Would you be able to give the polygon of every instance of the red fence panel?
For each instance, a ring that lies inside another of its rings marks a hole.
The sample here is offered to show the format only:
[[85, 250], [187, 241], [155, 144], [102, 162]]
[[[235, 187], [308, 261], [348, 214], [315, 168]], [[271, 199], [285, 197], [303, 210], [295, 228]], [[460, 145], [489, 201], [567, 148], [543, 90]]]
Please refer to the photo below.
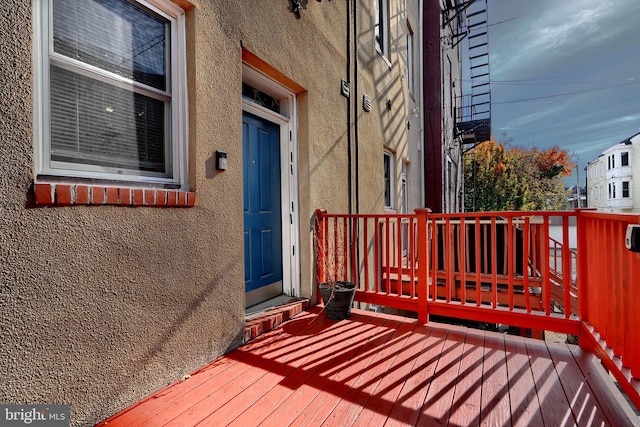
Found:
[[640, 378], [640, 314], [640, 253], [630, 252], [625, 246], [625, 236], [628, 225], [640, 223], [640, 215], [605, 214], [585, 211], [580, 213], [580, 237], [583, 238], [578, 254], [581, 261], [581, 269], [584, 273], [579, 286], [585, 289], [580, 295], [583, 321], [592, 327], [604, 349], [612, 352], [614, 362], [619, 358], [623, 366], [630, 369], [631, 375], [635, 378]]

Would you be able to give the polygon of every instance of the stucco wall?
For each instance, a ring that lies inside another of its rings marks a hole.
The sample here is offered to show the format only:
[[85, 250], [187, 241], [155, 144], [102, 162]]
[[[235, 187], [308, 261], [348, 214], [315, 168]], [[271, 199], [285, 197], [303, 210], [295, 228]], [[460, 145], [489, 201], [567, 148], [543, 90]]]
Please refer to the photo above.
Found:
[[[35, 180], [33, 122], [32, 9], [31, 0], [5, 0], [0, 19], [0, 79], [3, 95], [0, 99], [0, 329], [3, 338], [0, 353], [0, 403], [58, 403], [71, 405], [72, 425], [94, 424], [192, 371], [241, 343], [244, 320], [244, 298], [241, 92], [243, 47], [305, 89], [298, 94], [298, 152], [301, 284], [302, 295], [313, 296], [310, 220], [316, 208], [345, 213], [348, 207], [347, 184], [347, 99], [339, 95], [340, 79], [347, 78], [346, 6], [345, 2], [310, 2], [298, 21], [289, 10], [289, 0], [240, 2], [231, 0], [176, 2], [187, 7], [187, 65], [189, 100], [189, 186], [198, 196], [194, 208], [91, 206], [45, 207], [34, 205], [33, 184]], [[360, 158], [360, 211], [381, 213], [383, 206], [382, 146], [388, 144], [404, 151], [407, 108], [403, 103], [401, 69], [384, 66], [374, 54], [369, 3], [359, 11], [362, 38], [359, 104], [363, 92], [371, 93], [375, 100], [372, 113], [359, 112]], [[213, 169], [214, 150], [228, 151], [228, 170], [219, 174]], [[383, 111], [384, 100], [393, 97], [393, 111]]]
[[[192, 208], [113, 207], [109, 206], [35, 207], [32, 186], [34, 179], [31, 1], [18, 0], [3, 4], [0, 23], [2, 101], [0, 139], [0, 294], [2, 346], [0, 352], [0, 401], [4, 403], [50, 403], [71, 404], [72, 425], [90, 425], [188, 373], [240, 343], [244, 318], [242, 248], [242, 199], [232, 196], [241, 192], [240, 149], [236, 147], [238, 128], [230, 125], [241, 112], [223, 101], [231, 91], [239, 92], [237, 76], [239, 48], [223, 41], [195, 51], [190, 63], [202, 77], [190, 85], [192, 95], [191, 187], [198, 192], [198, 205]], [[205, 169], [214, 148], [222, 146], [230, 151], [230, 173], [212, 177]], [[203, 61], [214, 56], [222, 67], [215, 73]], [[213, 19], [210, 26], [195, 31], [220, 33]], [[222, 85], [213, 76], [233, 77]], [[203, 117], [220, 116], [213, 124]]]

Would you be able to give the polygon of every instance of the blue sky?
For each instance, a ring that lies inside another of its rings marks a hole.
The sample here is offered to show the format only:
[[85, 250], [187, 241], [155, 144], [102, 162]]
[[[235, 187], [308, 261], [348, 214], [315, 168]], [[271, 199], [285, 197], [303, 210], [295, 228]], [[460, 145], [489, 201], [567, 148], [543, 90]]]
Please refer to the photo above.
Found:
[[[580, 182], [585, 185], [584, 167], [609, 147], [637, 133], [640, 128], [640, 0], [488, 0], [492, 107], [492, 132], [498, 141], [504, 132], [513, 139], [513, 144], [529, 148], [557, 146], [575, 155], [580, 169]], [[576, 171], [566, 182], [576, 184]]]

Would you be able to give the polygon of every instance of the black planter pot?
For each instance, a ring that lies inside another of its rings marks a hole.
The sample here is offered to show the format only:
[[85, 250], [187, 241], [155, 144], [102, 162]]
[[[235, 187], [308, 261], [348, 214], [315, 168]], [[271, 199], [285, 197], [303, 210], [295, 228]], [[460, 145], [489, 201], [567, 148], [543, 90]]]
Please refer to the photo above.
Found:
[[339, 282], [332, 283], [326, 282], [319, 285], [320, 291], [325, 307], [326, 316], [331, 319], [340, 320], [346, 319], [350, 314], [351, 307], [353, 302], [356, 290], [356, 285], [350, 282], [338, 281]]

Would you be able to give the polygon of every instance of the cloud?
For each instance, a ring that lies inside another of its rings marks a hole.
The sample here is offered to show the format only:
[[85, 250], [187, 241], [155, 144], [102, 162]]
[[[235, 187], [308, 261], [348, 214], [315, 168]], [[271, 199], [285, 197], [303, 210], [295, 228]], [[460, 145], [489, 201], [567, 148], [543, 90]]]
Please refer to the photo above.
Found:
[[588, 125], [584, 126], [579, 129], [582, 131], [590, 131], [599, 129], [612, 127], [613, 128], [621, 128], [621, 125], [626, 125], [623, 127], [629, 127], [628, 124], [635, 123], [633, 122], [640, 124], [640, 114], [636, 114], [632, 115], [627, 115], [619, 117], [615, 117], [605, 121], [601, 121], [597, 123], [592, 123]]
[[640, 42], [637, 37], [640, 0], [489, 0], [491, 71], [492, 89], [492, 122], [494, 136], [506, 131], [517, 146], [546, 148], [555, 145], [577, 156], [583, 182], [582, 166], [596, 159], [604, 150], [637, 133], [640, 127], [640, 84], [633, 84], [640, 76], [640, 57], [637, 53]]
[[550, 116], [555, 116], [560, 112], [565, 109], [564, 105], [556, 105], [555, 107], [536, 111], [519, 117], [515, 117], [506, 124], [506, 128], [518, 128], [528, 124], [537, 122], [542, 120]]
[[[519, 19], [515, 25], [510, 25], [507, 31], [511, 37], [502, 37], [500, 25], [490, 28], [490, 40], [498, 40], [498, 47], [491, 59], [492, 77], [515, 74], [551, 61], [560, 56], [575, 55], [580, 51], [605, 42], [626, 31], [630, 25], [638, 25], [628, 18], [630, 7], [637, 9], [639, 2], [632, 0], [592, 0], [548, 1], [535, 0], [535, 8], [526, 13], [524, 19]], [[496, 0], [491, 4], [509, 9], [517, 14], [517, 10], [506, 5], [505, 0]]]

